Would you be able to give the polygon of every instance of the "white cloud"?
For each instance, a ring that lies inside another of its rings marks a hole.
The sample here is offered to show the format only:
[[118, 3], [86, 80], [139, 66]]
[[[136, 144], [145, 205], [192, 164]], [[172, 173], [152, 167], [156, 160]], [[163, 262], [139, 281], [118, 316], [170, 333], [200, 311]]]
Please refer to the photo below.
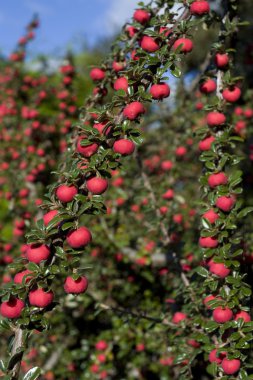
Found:
[[[137, 7], [137, 1], [135, 0], [109, 0], [111, 1], [105, 0], [109, 3], [108, 5], [108, 9], [105, 15], [105, 21], [104, 25], [107, 33], [112, 33], [116, 31], [117, 31], [117, 29], [121, 28], [124, 23], [129, 20], [133, 14], [134, 11]], [[148, 2], [148, 0], [144, 0], [144, 4]]]

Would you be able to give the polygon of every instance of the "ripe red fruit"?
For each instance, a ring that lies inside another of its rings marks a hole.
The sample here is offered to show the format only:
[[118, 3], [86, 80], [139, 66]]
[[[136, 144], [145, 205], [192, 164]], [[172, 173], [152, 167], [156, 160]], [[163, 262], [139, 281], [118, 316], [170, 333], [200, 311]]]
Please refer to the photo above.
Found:
[[213, 126], [218, 126], [225, 123], [226, 119], [225, 115], [222, 113], [217, 111], [213, 111], [208, 113], [207, 116], [206, 120], [208, 125], [212, 127]]
[[194, 15], [201, 15], [206, 14], [210, 12], [210, 6], [208, 2], [209, 1], [199, 0], [193, 2], [190, 7], [190, 13]]
[[130, 103], [125, 107], [123, 111], [123, 115], [128, 119], [130, 120], [134, 120], [140, 115], [145, 113], [145, 109], [142, 103], [137, 101]]
[[117, 79], [114, 83], [114, 89], [117, 91], [122, 89], [123, 90], [127, 93], [128, 91], [128, 81], [126, 77], [121, 77]]
[[181, 45], [182, 45], [180, 49], [181, 52], [186, 53], [191, 52], [193, 48], [193, 43], [190, 39], [184, 38], [180, 38], [176, 40], [173, 45], [173, 49], [175, 50]]
[[209, 210], [202, 215], [205, 219], [207, 219], [210, 223], [214, 224], [212, 223], [215, 223], [216, 220], [219, 219], [219, 214], [217, 213], [212, 209]]
[[241, 365], [241, 361], [238, 359], [230, 359], [224, 358], [222, 361], [221, 366], [225, 374], [230, 375], [232, 375], [239, 371]]
[[133, 16], [134, 20], [140, 23], [141, 24], [146, 24], [149, 20], [151, 17], [150, 13], [147, 12], [147, 11], [140, 9], [139, 9], [135, 11]]
[[167, 199], [168, 200], [173, 198], [174, 196], [174, 191], [171, 189], [169, 189], [162, 195], [163, 199]]
[[88, 158], [92, 156], [92, 155], [96, 153], [99, 147], [98, 144], [94, 143], [84, 146], [81, 145], [81, 141], [85, 140], [85, 138], [80, 137], [77, 142], [77, 152], [83, 155], [84, 157]]
[[220, 364], [226, 355], [228, 353], [224, 352], [220, 352], [217, 356], [217, 349], [213, 349], [209, 354], [209, 358], [208, 356], [210, 362], [212, 363], [213, 362], [217, 362], [215, 363]]
[[155, 40], [155, 39], [149, 36], [145, 36], [141, 39], [141, 43], [140, 45], [142, 49], [148, 52], [154, 52], [158, 50], [160, 48], [158, 43]]
[[49, 305], [53, 302], [54, 296], [53, 292], [52, 291], [48, 291], [48, 292], [41, 288], [36, 289], [32, 290], [31, 290], [28, 295], [30, 304], [37, 307], [43, 308]]
[[220, 323], [224, 323], [232, 319], [233, 315], [233, 313], [231, 309], [227, 307], [221, 308], [223, 307], [218, 307], [213, 310], [213, 318], [215, 322]]
[[102, 340], [100, 341], [99, 341], [95, 344], [95, 348], [100, 351], [104, 351], [108, 346], [107, 342], [103, 340]]
[[177, 214], [173, 215], [173, 221], [177, 224], [181, 224], [183, 221], [183, 215], [181, 214]]
[[128, 26], [126, 29], [126, 32], [130, 35], [128, 36], [133, 37], [138, 31], [138, 29], [137, 29], [132, 26]]
[[199, 240], [199, 245], [203, 248], [213, 248], [217, 247], [219, 243], [217, 239], [213, 237], [200, 237]]
[[182, 321], [186, 319], [187, 317], [188, 316], [184, 313], [180, 312], [176, 312], [173, 316], [172, 321], [173, 323], [178, 324]]
[[88, 191], [96, 195], [99, 195], [105, 192], [108, 187], [108, 181], [105, 179], [97, 177], [94, 177], [87, 180], [86, 184]]
[[225, 100], [231, 103], [233, 103], [240, 99], [241, 93], [241, 91], [239, 87], [234, 86], [233, 88], [228, 88], [223, 90], [222, 95]]
[[88, 281], [86, 277], [84, 276], [80, 277], [76, 280], [75, 280], [70, 276], [68, 276], [65, 281], [64, 285], [64, 289], [66, 293], [78, 294], [83, 293], [87, 290], [88, 285]]
[[164, 215], [167, 213], [168, 209], [169, 208], [165, 206], [161, 206], [159, 209], [161, 214]]
[[160, 27], [159, 31], [159, 35], [160, 34], [166, 37], [167, 37], [172, 33], [172, 29], [170, 29], [167, 27]]
[[215, 63], [217, 67], [221, 69], [226, 67], [228, 65], [229, 61], [229, 56], [225, 53], [221, 54], [223, 53], [217, 53], [215, 57]]
[[167, 161], [163, 161], [161, 164], [161, 166], [162, 170], [167, 171], [171, 170], [173, 166], [173, 162], [169, 160], [165, 160]]
[[124, 156], [130, 155], [134, 152], [135, 148], [135, 144], [131, 141], [126, 139], [120, 139], [116, 141], [115, 141], [113, 145], [113, 151], [116, 153], [118, 153]]
[[210, 272], [221, 278], [224, 278], [228, 276], [230, 272], [230, 268], [229, 270], [223, 263], [218, 263], [212, 262], [210, 266], [209, 267]]
[[187, 344], [195, 348], [196, 348], [200, 347], [200, 343], [198, 342], [194, 339], [189, 339], [188, 341], [187, 339]]
[[235, 314], [235, 318], [233, 319], [237, 320], [241, 319], [240, 318], [244, 320], [244, 322], [250, 322], [251, 320], [250, 314], [244, 311], [239, 311]]
[[153, 99], [162, 99], [168, 97], [170, 94], [170, 87], [165, 83], [158, 83], [160, 84], [155, 84], [151, 86], [150, 91], [149, 91], [152, 96]]
[[217, 186], [223, 185], [227, 184], [228, 180], [228, 179], [225, 173], [223, 172], [219, 172], [221, 173], [217, 173], [211, 174], [208, 178], [208, 183], [211, 188], [215, 188]]
[[58, 213], [58, 211], [56, 210], [50, 210], [50, 211], [46, 213], [43, 217], [43, 220], [46, 227], [50, 222]]
[[73, 185], [68, 186], [63, 184], [56, 188], [56, 196], [61, 202], [66, 203], [71, 201], [75, 198], [74, 197], [78, 192], [77, 188]]
[[18, 273], [14, 276], [14, 283], [18, 284], [22, 284], [22, 281], [25, 275], [26, 277], [27, 276], [26, 279], [25, 282], [26, 283], [30, 281], [32, 277], [27, 275], [31, 274], [32, 273], [31, 271], [27, 269], [27, 270], [22, 271]]
[[50, 255], [50, 251], [49, 247], [43, 244], [33, 244], [29, 245], [26, 252], [26, 256], [28, 260], [37, 264], [39, 264], [41, 261], [46, 260], [48, 259]]
[[0, 307], [0, 313], [3, 317], [10, 318], [17, 318], [21, 315], [23, 308], [24, 310], [25, 305], [23, 301], [17, 298], [13, 297], [7, 301], [3, 302]]
[[209, 137], [208, 137], [200, 141], [198, 146], [199, 148], [199, 150], [203, 151], [207, 151], [211, 149], [212, 144], [215, 140], [216, 139], [212, 136], [211, 136]]
[[226, 212], [230, 211], [233, 207], [235, 203], [236, 202], [235, 197], [231, 196], [221, 196], [217, 198], [216, 203], [215, 203], [218, 208], [225, 212]]
[[216, 81], [213, 81], [215, 80], [208, 78], [210, 79], [206, 79], [200, 86], [200, 91], [203, 93], [212, 93], [212, 92], [216, 91], [217, 85], [216, 86]]
[[79, 249], [84, 247], [90, 243], [92, 239], [92, 236], [89, 230], [85, 227], [81, 227], [76, 230], [73, 230], [68, 233], [66, 239], [69, 246], [75, 249]]
[[180, 146], [176, 149], [175, 153], [177, 157], [182, 157], [187, 153], [187, 149], [183, 146]]
[[90, 76], [92, 80], [97, 81], [103, 80], [105, 77], [105, 71], [99, 68], [93, 68], [90, 72]]
[[126, 63], [122, 62], [113, 61], [112, 66], [113, 70], [116, 72], [118, 72], [124, 69], [125, 65], [125, 64]]
[[204, 304], [207, 309], [210, 309], [210, 305], [209, 307], [208, 302], [213, 300], [217, 298], [216, 297], [212, 295], [208, 295], [210, 296], [205, 297], [203, 301]]

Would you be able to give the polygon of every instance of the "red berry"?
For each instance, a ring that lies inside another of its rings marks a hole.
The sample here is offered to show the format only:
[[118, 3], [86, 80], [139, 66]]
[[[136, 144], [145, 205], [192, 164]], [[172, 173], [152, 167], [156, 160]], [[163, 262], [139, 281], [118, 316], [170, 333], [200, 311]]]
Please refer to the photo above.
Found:
[[228, 88], [223, 90], [222, 95], [225, 100], [231, 103], [238, 101], [241, 95], [241, 91], [239, 87], [234, 86], [233, 88]]
[[66, 239], [69, 246], [75, 249], [79, 249], [84, 247], [90, 243], [92, 239], [92, 236], [89, 230], [85, 227], [81, 227], [76, 230], [74, 230], [70, 231], [67, 235], [67, 239]]
[[97, 342], [95, 346], [96, 349], [100, 351], [104, 351], [108, 346], [107, 342], [103, 340], [102, 340], [98, 342]]
[[51, 210], [43, 216], [43, 220], [46, 227], [50, 222], [58, 213], [58, 211], [56, 210]]
[[147, 11], [140, 9], [139, 9], [135, 11], [133, 16], [134, 20], [140, 23], [141, 24], [146, 24], [149, 20], [151, 17], [150, 13], [147, 12]]
[[209, 267], [210, 272], [221, 278], [224, 278], [228, 276], [230, 272], [230, 268], [229, 270], [223, 263], [218, 263], [212, 262], [210, 266]]
[[217, 213], [212, 209], [209, 210], [202, 215], [202, 217], [208, 220], [211, 224], [215, 223], [216, 220], [219, 219], [219, 214]]
[[113, 149], [115, 153], [118, 153], [124, 156], [130, 155], [134, 152], [135, 148], [135, 144], [131, 141], [126, 139], [120, 139], [116, 141], [115, 141], [113, 145]]
[[208, 137], [200, 141], [198, 146], [199, 148], [199, 150], [203, 151], [207, 151], [211, 149], [212, 144], [215, 140], [216, 139], [212, 136], [211, 136], [209, 137]]
[[30, 291], [28, 297], [29, 297], [29, 301], [32, 306], [43, 308], [49, 305], [53, 302], [54, 296], [53, 292], [51, 291], [46, 292], [44, 289], [40, 288], [38, 288]]
[[203, 248], [213, 248], [217, 247], [219, 243], [217, 239], [213, 237], [200, 237], [199, 240], [199, 245]]
[[172, 29], [170, 29], [166, 27], [160, 27], [159, 32], [159, 34], [163, 34], [162, 35], [167, 37], [172, 33]]
[[215, 300], [216, 298], [216, 297], [212, 295], [208, 295], [210, 296], [205, 297], [203, 301], [204, 304], [207, 309], [210, 309], [210, 306], [208, 305], [209, 301]]
[[241, 319], [240, 318], [244, 320], [244, 322], [249, 322], [251, 321], [251, 317], [250, 317], [249, 313], [248, 313], [244, 311], [239, 311], [235, 314], [235, 318], [233, 319], [237, 320]]
[[26, 277], [27, 275], [25, 282], [25, 283], [29, 282], [32, 278], [32, 276], [27, 276], [28, 275], [32, 273], [31, 271], [27, 269], [27, 270], [22, 271], [18, 273], [14, 276], [14, 283], [18, 284], [22, 284], [22, 281], [25, 275]]
[[224, 358], [222, 361], [221, 366], [225, 374], [230, 375], [232, 375], [239, 371], [241, 365], [241, 361], [238, 359], [230, 359]]
[[68, 186], [63, 184], [56, 188], [56, 196], [61, 202], [66, 203], [71, 201], [75, 198], [74, 197], [78, 192], [77, 188], [73, 185]]
[[217, 356], [217, 349], [213, 349], [209, 354], [209, 358], [208, 356], [210, 362], [212, 363], [213, 362], [217, 362], [215, 363], [220, 364], [226, 355], [226, 352], [220, 352]]
[[201, 15], [206, 14], [210, 12], [210, 6], [208, 2], [209, 1], [199, 0], [193, 2], [190, 7], [190, 13], [194, 15]]
[[87, 180], [86, 184], [88, 191], [96, 195], [99, 195], [105, 192], [108, 187], [108, 181], [105, 179], [97, 177], [93, 177], [93, 178]]
[[214, 112], [209, 112], [206, 120], [208, 125], [212, 127], [213, 126], [218, 126], [225, 123], [226, 119], [225, 115], [223, 113], [216, 111], [212, 111]]
[[138, 31], [138, 29], [137, 29], [132, 26], [128, 26], [126, 29], [126, 32], [130, 35], [128, 36], [133, 37]]
[[112, 66], [114, 71], [117, 72], [118, 72], [124, 69], [125, 65], [125, 64], [126, 63], [122, 62], [113, 61]]
[[228, 55], [225, 53], [221, 54], [223, 53], [217, 53], [215, 57], [215, 63], [217, 67], [221, 69], [226, 67], [228, 65], [229, 59]]
[[216, 203], [215, 203], [218, 208], [225, 212], [229, 212], [233, 207], [236, 201], [235, 197], [231, 196], [221, 196], [217, 198]]
[[64, 289], [66, 293], [70, 293], [75, 294], [84, 293], [87, 289], [88, 285], [88, 281], [87, 278], [83, 276], [78, 278], [79, 279], [75, 280], [70, 276], [68, 276], [65, 281], [64, 285]]
[[[108, 123], [106, 120], [105, 122], [97, 123], [94, 124], [93, 127], [94, 128], [98, 130], [98, 132], [102, 135], [106, 125]], [[108, 135], [111, 129], [111, 127], [107, 128], [107, 129], [105, 133], [105, 135]]]
[[176, 40], [173, 45], [173, 49], [175, 50], [181, 45], [182, 45], [180, 49], [181, 52], [186, 53], [191, 52], [193, 48], [193, 43], [190, 39], [184, 38], [180, 38]]
[[195, 348], [199, 348], [200, 347], [200, 343], [199, 343], [194, 339], [189, 339], [188, 341], [187, 339], [187, 344]]
[[162, 196], [163, 199], [167, 199], [168, 200], [173, 198], [174, 196], [174, 191], [172, 189], [168, 189]]
[[134, 120], [140, 115], [145, 113], [145, 109], [142, 103], [141, 103], [137, 101], [130, 103], [125, 107], [123, 111], [123, 115], [128, 119], [130, 120]]
[[80, 137], [77, 142], [77, 152], [84, 156], [84, 157], [88, 158], [90, 157], [97, 152], [99, 146], [97, 145], [99, 144], [93, 143], [88, 145], [82, 146], [80, 142], [85, 140], [85, 138]]
[[215, 322], [220, 323], [224, 323], [232, 319], [233, 315], [233, 313], [231, 309], [227, 307], [221, 308], [223, 307], [218, 307], [213, 310], [213, 318]]
[[160, 84], [155, 84], [151, 86], [150, 90], [150, 94], [151, 94], [153, 99], [162, 99], [168, 97], [170, 94], [170, 87], [165, 83], [158, 83]]
[[173, 215], [173, 221], [177, 224], [181, 224], [183, 221], [183, 215], [181, 214], [177, 214]]
[[43, 244], [33, 244], [29, 245], [26, 252], [26, 256], [28, 260], [37, 264], [39, 264], [41, 261], [46, 260], [48, 259], [50, 255], [50, 251], [49, 247]]
[[219, 172], [221, 173], [217, 173], [211, 174], [208, 178], [208, 183], [211, 188], [215, 188], [214, 187], [227, 184], [228, 180], [228, 179], [225, 173], [223, 172]]
[[160, 46], [159, 45], [155, 40], [155, 39], [149, 36], [144, 36], [141, 40], [141, 44], [140, 44], [142, 49], [148, 52], [154, 52], [158, 50], [159, 50]]
[[127, 93], [128, 91], [128, 81], [126, 77], [121, 77], [117, 79], [116, 80], [114, 83], [114, 89], [117, 91], [122, 89], [123, 90]]
[[176, 150], [175, 152], [176, 156], [181, 157], [182, 157], [187, 153], [187, 149], [183, 146], [179, 146]]
[[92, 80], [97, 81], [103, 80], [105, 77], [105, 71], [99, 68], [93, 68], [90, 72], [90, 76]]
[[161, 166], [162, 170], [167, 171], [171, 170], [173, 166], [173, 162], [169, 160], [165, 160], [167, 161], [163, 161], [161, 164]]
[[217, 86], [215, 81], [214, 80], [209, 78], [210, 79], [206, 79], [200, 86], [200, 91], [203, 93], [211, 93], [215, 91], [216, 91]]
[[23, 301], [17, 298], [13, 297], [7, 301], [3, 302], [0, 307], [0, 313], [3, 317], [10, 318], [17, 318], [21, 315], [23, 308], [24, 310], [25, 305]]
[[172, 321], [173, 323], [178, 324], [182, 321], [186, 319], [187, 317], [188, 316], [184, 313], [180, 312], [176, 312], [173, 316]]

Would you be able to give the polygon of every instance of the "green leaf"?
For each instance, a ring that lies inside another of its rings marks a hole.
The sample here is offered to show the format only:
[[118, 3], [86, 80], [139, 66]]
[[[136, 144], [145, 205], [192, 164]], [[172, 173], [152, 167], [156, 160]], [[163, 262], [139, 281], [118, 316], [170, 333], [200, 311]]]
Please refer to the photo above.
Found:
[[72, 227], [73, 227], [73, 222], [67, 222], [69, 223], [64, 223], [61, 227], [62, 230], [64, 231]]
[[208, 278], [209, 273], [207, 269], [203, 267], [199, 267], [196, 269], [196, 273], [197, 273], [201, 276], [206, 278], [207, 276]]
[[244, 217], [249, 213], [253, 211], [253, 207], [247, 207], [243, 209], [238, 213], [237, 217], [239, 218], [243, 218]]
[[28, 371], [25, 375], [23, 379], [24, 380], [33, 380], [37, 379], [40, 375], [41, 373], [41, 369], [38, 367], [34, 367]]

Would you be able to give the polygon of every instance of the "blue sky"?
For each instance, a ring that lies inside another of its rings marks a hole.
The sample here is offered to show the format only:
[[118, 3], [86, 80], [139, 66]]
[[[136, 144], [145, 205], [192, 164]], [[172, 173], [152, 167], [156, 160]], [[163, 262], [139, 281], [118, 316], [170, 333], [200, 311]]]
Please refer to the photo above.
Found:
[[138, 0], [6, 0], [1, 1], [0, 14], [0, 51], [5, 55], [10, 54], [18, 39], [24, 32], [26, 24], [30, 21], [33, 14], [38, 13], [40, 17], [41, 23], [40, 27], [37, 31], [37, 36], [32, 45], [33, 54], [41, 53], [58, 54], [63, 54], [66, 46], [80, 46], [81, 42], [86, 41], [89, 46], [95, 43], [99, 38], [106, 37], [114, 33], [132, 14]]

